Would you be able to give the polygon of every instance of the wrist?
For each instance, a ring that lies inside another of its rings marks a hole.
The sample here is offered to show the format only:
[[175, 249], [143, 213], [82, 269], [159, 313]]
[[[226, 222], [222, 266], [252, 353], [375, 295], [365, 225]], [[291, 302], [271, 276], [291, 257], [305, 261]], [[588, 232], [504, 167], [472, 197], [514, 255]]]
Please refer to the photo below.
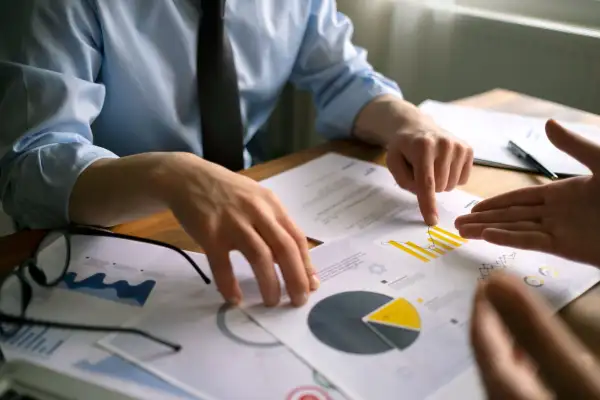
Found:
[[170, 208], [175, 197], [177, 197], [182, 185], [185, 185], [181, 178], [187, 175], [186, 172], [191, 168], [197, 168], [199, 164], [201, 165], [204, 160], [197, 156], [191, 153], [179, 152], [169, 152], [167, 153], [161, 153], [157, 154], [157, 158], [148, 167], [150, 168], [146, 182], [146, 190], [151, 197], [155, 198], [167, 207]]
[[199, 202], [206, 201], [219, 181], [226, 181], [231, 179], [232, 172], [222, 166], [208, 161], [192, 153], [174, 152], [165, 154], [151, 174], [150, 184], [152, 188], [152, 195], [168, 208], [172, 210], [180, 205], [182, 201], [188, 201]]
[[364, 141], [369, 143], [387, 147], [388, 143], [400, 132], [409, 130], [413, 127], [422, 122], [423, 116], [422, 112], [413, 104], [409, 102], [392, 95], [383, 95], [374, 99], [362, 109], [356, 119], [353, 132], [355, 136]]
[[73, 188], [69, 201], [69, 210], [70, 220], [75, 223], [103, 226], [112, 226], [143, 217], [163, 210], [168, 207], [167, 193], [172, 185], [177, 172], [175, 157], [172, 153], [160, 153], [156, 152], [133, 155], [115, 159], [99, 159], [87, 167], [79, 176]]

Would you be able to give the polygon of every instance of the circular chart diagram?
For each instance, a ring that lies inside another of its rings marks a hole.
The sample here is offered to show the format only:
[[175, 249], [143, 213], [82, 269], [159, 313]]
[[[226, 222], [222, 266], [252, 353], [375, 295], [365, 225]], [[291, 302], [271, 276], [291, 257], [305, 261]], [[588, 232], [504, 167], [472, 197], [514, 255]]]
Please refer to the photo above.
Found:
[[307, 321], [311, 333], [322, 343], [338, 351], [355, 354], [380, 354], [396, 348], [401, 350], [407, 348], [418, 338], [420, 331], [420, 320], [416, 309], [407, 301], [403, 299], [397, 299], [378, 293], [363, 291], [350, 291], [336, 294], [320, 300], [310, 311]]
[[287, 400], [333, 400], [326, 391], [321, 388], [313, 386], [307, 386], [305, 387], [299, 387], [295, 389], [287, 396]]
[[533, 287], [540, 287], [544, 285], [544, 281], [541, 277], [535, 276], [525, 276], [523, 279], [526, 284]]
[[[216, 320], [217, 326], [220, 332], [231, 340], [239, 344], [246, 346], [264, 348], [269, 348], [282, 346], [282, 343], [275, 339], [248, 317], [243, 314], [240, 310], [228, 304], [224, 304], [218, 309]], [[233, 313], [238, 313], [235, 318], [231, 318]]]

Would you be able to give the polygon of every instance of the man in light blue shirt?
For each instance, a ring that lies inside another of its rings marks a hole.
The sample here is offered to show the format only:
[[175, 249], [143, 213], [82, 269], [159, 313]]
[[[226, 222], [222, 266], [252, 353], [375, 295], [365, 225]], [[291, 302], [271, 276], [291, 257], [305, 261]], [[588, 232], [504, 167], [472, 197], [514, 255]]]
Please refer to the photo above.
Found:
[[[194, 0], [21, 0], [0, 2], [0, 190], [3, 206], [20, 227], [51, 228], [73, 223], [109, 226], [170, 208], [192, 238], [206, 249], [217, 286], [228, 301], [238, 302], [242, 295], [229, 263], [229, 250], [240, 250], [253, 265], [266, 303], [277, 304], [281, 293], [273, 264], [278, 262], [293, 304], [302, 304], [310, 289], [318, 287], [303, 236], [273, 195], [251, 180], [202, 159], [203, 152], [195, 78], [196, 35], [201, 18]], [[388, 165], [399, 185], [417, 194], [426, 223], [436, 223], [435, 192], [449, 190], [467, 180], [473, 159], [470, 148], [439, 129], [403, 98], [397, 85], [374, 71], [367, 61], [365, 51], [351, 44], [352, 23], [336, 10], [335, 0], [228, 0], [225, 10], [226, 28], [233, 47], [239, 87], [242, 118], [246, 128], [245, 145], [267, 120], [286, 81], [311, 92], [318, 111], [317, 129], [329, 138], [355, 137], [388, 148]], [[250, 165], [250, 154], [245, 153], [246, 165]]]

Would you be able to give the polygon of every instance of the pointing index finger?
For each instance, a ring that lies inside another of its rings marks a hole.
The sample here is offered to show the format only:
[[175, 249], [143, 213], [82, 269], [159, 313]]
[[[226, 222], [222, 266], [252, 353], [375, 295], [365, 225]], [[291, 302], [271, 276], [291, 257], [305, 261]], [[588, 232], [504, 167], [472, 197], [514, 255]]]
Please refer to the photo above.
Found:
[[415, 173], [415, 191], [421, 212], [427, 224], [431, 226], [437, 224], [437, 212], [435, 190], [434, 159], [434, 150], [432, 145], [425, 143], [422, 153], [422, 158], [413, 165]]

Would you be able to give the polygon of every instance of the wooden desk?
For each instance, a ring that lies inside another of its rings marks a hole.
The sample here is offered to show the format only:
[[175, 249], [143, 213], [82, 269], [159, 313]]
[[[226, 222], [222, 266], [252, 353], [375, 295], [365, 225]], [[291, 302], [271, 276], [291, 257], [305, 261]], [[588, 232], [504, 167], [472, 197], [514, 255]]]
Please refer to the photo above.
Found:
[[[504, 90], [494, 90], [486, 93], [457, 101], [457, 104], [549, 118], [600, 125], [600, 116], [593, 115], [552, 103]], [[257, 180], [262, 180], [311, 160], [327, 152], [333, 151], [346, 155], [383, 164], [385, 155], [378, 149], [348, 141], [329, 142], [321, 146], [293, 154], [249, 169], [242, 174]], [[587, 344], [600, 356], [600, 290], [597, 286], [561, 311], [561, 315]], [[461, 188], [466, 191], [482, 197], [487, 197], [518, 188], [544, 183], [545, 179], [534, 175], [480, 166], [475, 166], [469, 183]], [[141, 220], [116, 227], [114, 231], [160, 240], [190, 251], [201, 251], [200, 247], [193, 242], [182, 229], [171, 213], [167, 212]]]
[[[600, 125], [600, 117], [560, 105], [505, 90], [499, 89], [456, 101], [457, 104], [547, 118], [551, 117], [562, 120]], [[384, 164], [384, 154], [378, 149], [347, 141], [328, 142], [321, 146], [296, 153], [246, 170], [243, 174], [256, 180], [264, 179], [292, 168], [331, 151], [373, 162]], [[600, 286], [597, 286], [562, 310], [560, 314], [586, 343], [600, 356]], [[548, 182], [545, 178], [534, 175], [481, 166], [475, 166], [469, 183], [461, 188], [466, 191], [482, 197], [487, 197], [518, 188]], [[169, 212], [117, 227], [115, 231], [161, 240], [191, 251], [202, 251], [185, 233]]]

